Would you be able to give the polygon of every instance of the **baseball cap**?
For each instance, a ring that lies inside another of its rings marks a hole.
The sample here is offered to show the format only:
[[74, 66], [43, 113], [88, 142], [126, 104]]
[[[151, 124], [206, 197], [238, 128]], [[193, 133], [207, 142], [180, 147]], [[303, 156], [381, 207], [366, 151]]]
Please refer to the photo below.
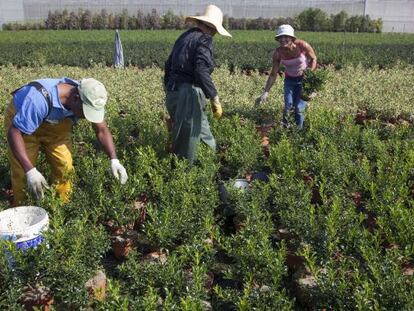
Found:
[[81, 80], [78, 89], [83, 106], [83, 111], [86, 119], [93, 123], [99, 123], [103, 121], [105, 112], [105, 107], [107, 100], [107, 92], [105, 86], [99, 81], [95, 79], [91, 78], [86, 78]]

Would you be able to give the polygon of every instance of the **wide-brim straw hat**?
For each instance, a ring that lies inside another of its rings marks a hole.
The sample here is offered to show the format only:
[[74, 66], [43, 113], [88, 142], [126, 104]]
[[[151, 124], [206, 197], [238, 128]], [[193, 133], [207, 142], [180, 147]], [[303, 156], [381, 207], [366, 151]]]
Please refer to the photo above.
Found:
[[199, 16], [189, 16], [185, 19], [187, 20], [198, 20], [204, 23], [205, 23], [211, 27], [216, 29], [219, 34], [225, 36], [232, 37], [232, 35], [222, 26], [223, 20], [223, 14], [222, 12], [217, 6], [213, 5], [208, 5], [203, 15]]

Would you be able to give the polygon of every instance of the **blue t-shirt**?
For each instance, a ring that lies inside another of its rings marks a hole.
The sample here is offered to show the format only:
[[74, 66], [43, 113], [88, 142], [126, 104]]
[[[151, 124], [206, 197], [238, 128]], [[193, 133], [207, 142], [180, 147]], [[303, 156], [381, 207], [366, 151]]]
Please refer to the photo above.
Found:
[[67, 83], [75, 85], [79, 85], [78, 81], [63, 77], [60, 79], [40, 79], [35, 81], [39, 82], [48, 91], [52, 104], [52, 109], [49, 114], [49, 106], [44, 96], [33, 86], [25, 86], [21, 88], [14, 94], [13, 98], [16, 110], [16, 114], [13, 120], [13, 125], [22, 132], [29, 135], [36, 131], [37, 128], [45, 121], [51, 123], [55, 123], [67, 117], [70, 117], [76, 120], [72, 111], [66, 109], [62, 104], [59, 98], [58, 89], [57, 85], [61, 83]]

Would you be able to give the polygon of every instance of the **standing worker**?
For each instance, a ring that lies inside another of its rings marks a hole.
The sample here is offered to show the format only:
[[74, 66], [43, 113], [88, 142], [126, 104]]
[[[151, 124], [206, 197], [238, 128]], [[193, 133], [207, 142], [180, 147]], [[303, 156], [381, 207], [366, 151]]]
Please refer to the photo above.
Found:
[[51, 165], [52, 179], [62, 200], [68, 201], [72, 187], [70, 177], [73, 172], [71, 149], [71, 131], [73, 123], [80, 118], [85, 118], [92, 123], [97, 138], [111, 161], [112, 174], [124, 184], [128, 177], [126, 171], [117, 158], [112, 136], [104, 119], [105, 106], [107, 101], [107, 91], [102, 83], [92, 78], [83, 79], [79, 82], [68, 78], [54, 79], [48, 78], [34, 81], [14, 91], [12, 100], [7, 109], [5, 117], [5, 129], [7, 134], [12, 186], [14, 196], [12, 205], [16, 206], [21, 204], [25, 198], [25, 177], [27, 181], [28, 189], [38, 198], [43, 197], [44, 188], [48, 186], [46, 179], [35, 167], [40, 146], [44, 149], [47, 162]]
[[311, 45], [306, 42], [295, 37], [293, 27], [289, 25], [282, 25], [277, 28], [275, 39], [279, 42], [280, 46], [274, 52], [272, 60], [273, 64], [272, 69], [262, 93], [256, 100], [256, 105], [262, 104], [268, 96], [268, 93], [274, 83], [279, 72], [281, 64], [285, 66], [284, 95], [285, 104], [282, 124], [287, 127], [290, 125], [288, 119], [290, 110], [294, 108], [295, 116], [295, 121], [298, 128], [302, 129], [304, 124], [305, 112], [307, 104], [301, 97], [302, 89], [302, 83], [304, 72], [309, 67], [311, 71], [316, 69], [317, 60], [316, 55]]
[[208, 5], [203, 15], [186, 17], [186, 21], [191, 20], [196, 22], [196, 27], [189, 29], [180, 36], [175, 43], [172, 51], [165, 65], [164, 85], [166, 90], [166, 106], [173, 124], [172, 129], [172, 151], [179, 156], [187, 158], [192, 165], [196, 157], [197, 147], [200, 139], [216, 151], [216, 143], [211, 131], [207, 118], [204, 112], [206, 104], [206, 98], [210, 99], [214, 117], [220, 118], [222, 114], [222, 109], [216, 89], [211, 77], [215, 64], [213, 56], [212, 45], [213, 36], [217, 33], [224, 36], [232, 36], [222, 27], [223, 15], [218, 6]]

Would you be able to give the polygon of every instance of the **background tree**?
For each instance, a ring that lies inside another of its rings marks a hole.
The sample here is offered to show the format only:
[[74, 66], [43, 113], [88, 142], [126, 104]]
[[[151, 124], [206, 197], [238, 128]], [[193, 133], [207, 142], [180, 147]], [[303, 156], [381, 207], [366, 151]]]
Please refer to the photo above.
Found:
[[67, 9], [64, 9], [62, 12], [62, 13], [60, 17], [61, 21], [61, 25], [62, 29], [68, 29], [69, 13]]
[[383, 22], [381, 18], [380, 18], [376, 20], [372, 20], [371, 23], [371, 28], [373, 32], [381, 33], [382, 32]]
[[136, 17], [137, 19], [137, 29], [146, 29], [146, 19], [143, 12], [140, 10], [138, 10], [137, 13]]
[[173, 12], [172, 10], [168, 10], [164, 15], [162, 19], [162, 29], [174, 29], [175, 27], [175, 21], [176, 17]]
[[84, 11], [81, 17], [80, 23], [81, 29], [88, 30], [92, 29], [92, 14], [90, 10], [88, 9]]
[[152, 9], [151, 12], [152, 13], [148, 13], [147, 18], [147, 25], [148, 29], [157, 30], [157, 29], [161, 29], [161, 19], [156, 9]]
[[46, 28], [49, 29], [56, 29], [57, 21], [56, 15], [49, 10], [48, 15], [45, 21]]
[[329, 20], [326, 13], [319, 9], [314, 9], [310, 8], [305, 10], [298, 15], [296, 19], [300, 30], [313, 31], [325, 31], [329, 29]]
[[108, 16], [108, 29], [116, 29], [116, 15], [115, 17], [113, 13], [110, 13]]
[[121, 14], [120, 16], [119, 23], [119, 29], [128, 29], [129, 19], [128, 10], [126, 9], [124, 9]]
[[133, 16], [130, 16], [128, 20], [128, 29], [135, 30], [133, 29], [137, 29], [137, 18], [134, 14]]
[[100, 13], [100, 17], [103, 29], [107, 29], [109, 25], [108, 19], [109, 15], [106, 9], [102, 9]]
[[333, 31], [344, 31], [346, 26], [346, 22], [348, 18], [348, 16], [347, 12], [343, 11], [342, 11], [337, 14], [332, 16]]
[[[107, 13], [106, 9], [101, 10], [100, 14], [92, 14], [89, 10], [85, 11], [79, 9], [77, 14], [66, 10], [62, 12], [58, 11], [53, 12], [49, 11], [48, 15], [44, 22], [38, 23], [26, 23], [22, 24], [14, 23], [4, 24], [3, 29], [23, 30], [28, 29], [141, 29], [183, 29], [187, 27], [193, 26], [193, 23], [185, 23], [185, 17], [181, 14], [176, 16], [172, 10], [169, 10], [161, 17], [154, 8], [146, 15], [139, 9], [136, 16], [129, 16], [128, 12], [125, 8], [120, 14]], [[348, 18], [348, 14], [344, 11], [328, 16], [323, 10], [310, 8], [303, 11], [295, 17], [263, 18], [261, 17], [252, 19], [240, 18], [236, 18], [224, 15], [223, 20], [223, 27], [231, 29], [266, 30], [275, 30], [279, 25], [284, 24], [292, 25], [295, 29], [305, 31], [339, 31], [362, 32], [381, 32], [383, 24], [381, 19], [373, 20], [368, 16], [353, 16]]]
[[67, 28], [72, 30], [77, 29], [79, 29], [79, 20], [77, 14], [75, 12], [71, 11], [69, 15], [68, 20]]
[[185, 27], [185, 17], [184, 15], [180, 13], [180, 15], [176, 16], [175, 21], [175, 29], [184, 29]]

